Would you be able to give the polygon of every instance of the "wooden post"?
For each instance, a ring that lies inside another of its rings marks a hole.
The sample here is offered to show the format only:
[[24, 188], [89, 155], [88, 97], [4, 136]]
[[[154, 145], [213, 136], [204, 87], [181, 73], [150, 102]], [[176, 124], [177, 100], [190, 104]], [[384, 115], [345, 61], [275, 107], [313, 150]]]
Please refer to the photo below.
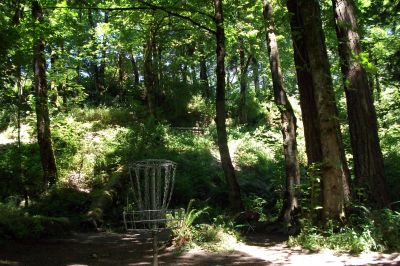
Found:
[[157, 231], [153, 231], [152, 233], [153, 239], [153, 261], [152, 265], [154, 266], [158, 266], [158, 246]]

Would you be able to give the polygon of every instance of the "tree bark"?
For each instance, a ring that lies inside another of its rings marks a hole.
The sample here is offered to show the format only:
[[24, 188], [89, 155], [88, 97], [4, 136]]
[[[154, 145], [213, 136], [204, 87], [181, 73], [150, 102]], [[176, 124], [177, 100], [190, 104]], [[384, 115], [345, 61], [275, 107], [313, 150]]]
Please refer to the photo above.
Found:
[[124, 77], [125, 73], [124, 72], [123, 67], [125, 55], [126, 54], [122, 51], [121, 50], [118, 54], [118, 80], [119, 86], [123, 86]]
[[369, 200], [379, 207], [387, 206], [390, 202], [384, 172], [383, 158], [379, 142], [377, 120], [375, 108], [373, 102], [372, 90], [370, 88], [366, 71], [357, 58], [361, 52], [360, 38], [358, 32], [355, 12], [352, 0], [332, 0], [334, 11], [334, 15], [336, 22], [336, 30], [338, 41], [338, 48], [341, 61], [341, 69], [343, 77], [347, 103], [347, 109], [352, 148], [354, 159], [354, 167], [356, 186], [362, 189]]
[[255, 92], [256, 97], [259, 98], [260, 96], [260, 85], [259, 68], [259, 64], [257, 59], [253, 56], [252, 60], [252, 64], [253, 80]]
[[154, 42], [155, 35], [152, 31], [148, 37], [146, 41], [144, 53], [144, 81], [146, 92], [146, 96], [150, 115], [155, 117], [156, 97], [156, 75], [154, 67], [153, 56], [154, 53], [153, 48], [155, 47], [153, 42]]
[[[49, 113], [47, 103], [48, 99], [47, 94], [47, 84], [46, 80], [44, 48], [45, 48], [43, 33], [38, 33], [37, 36], [40, 36], [34, 41], [33, 54], [34, 80], [35, 94], [35, 103], [37, 119], [37, 135], [43, 172], [43, 180], [46, 189], [56, 183], [57, 177], [57, 170], [51, 137]], [[38, 1], [32, 1], [32, 17], [41, 24], [43, 23], [43, 14], [42, 9]]]
[[309, 60], [307, 55], [303, 36], [300, 34], [304, 27], [302, 18], [299, 12], [296, 0], [287, 0], [287, 7], [291, 15], [290, 18], [291, 31], [294, 53], [294, 58], [296, 69], [297, 80], [300, 97], [300, 105], [302, 113], [302, 119], [304, 130], [307, 157], [309, 166], [322, 161], [322, 156], [320, 134], [318, 122], [318, 115], [314, 98], [314, 89], [312, 81], [312, 77], [309, 71]]
[[202, 87], [202, 93], [205, 98], [209, 98], [211, 96], [208, 78], [207, 69], [206, 59], [204, 53], [203, 49], [201, 48], [200, 64], [200, 83]]
[[139, 70], [137, 64], [137, 63], [133, 54], [131, 54], [131, 60], [133, 72], [134, 84], [135, 88], [138, 88], [139, 86]]
[[283, 79], [281, 71], [278, 45], [276, 39], [272, 5], [270, 4], [268, 0], [263, 0], [263, 14], [266, 24], [267, 34], [266, 38], [269, 57], [270, 68], [272, 76], [275, 103], [280, 111], [281, 117], [281, 130], [283, 138], [283, 147], [285, 160], [286, 180], [284, 202], [280, 217], [287, 225], [292, 225], [298, 223], [296, 215], [298, 214], [299, 205], [298, 204], [298, 199], [300, 180], [300, 172], [299, 168], [296, 135], [296, 118], [292, 107], [286, 93], [283, 83]]
[[314, 89], [312, 81], [312, 77], [309, 71], [309, 60], [305, 48], [304, 39], [300, 33], [304, 27], [302, 18], [300, 13], [298, 10], [298, 4], [296, 0], [287, 0], [287, 6], [288, 10], [291, 15], [290, 18], [291, 33], [294, 52], [294, 59], [296, 70], [297, 81], [300, 97], [300, 103], [306, 148], [308, 168], [308, 173], [311, 183], [311, 193], [310, 198], [312, 207], [320, 206], [322, 200], [322, 196], [319, 191], [320, 184], [316, 183], [316, 177], [320, 176], [317, 166], [322, 162], [321, 139], [318, 121], [318, 115], [314, 98]]
[[233, 165], [231, 159], [227, 142], [227, 136], [225, 120], [225, 42], [225, 37], [223, 21], [224, 21], [223, 17], [222, 0], [214, 0], [215, 13], [214, 20], [216, 27], [216, 58], [217, 62], [216, 71], [217, 80], [216, 91], [216, 121], [218, 140], [218, 145], [221, 158], [221, 162], [228, 187], [230, 206], [234, 211], [239, 211], [243, 210], [243, 204], [241, 198], [240, 188], [237, 181]]
[[[105, 92], [106, 90], [105, 81], [105, 77], [106, 59], [107, 53], [106, 49], [107, 39], [105, 35], [102, 36], [101, 52], [100, 65], [98, 69], [98, 83], [97, 88], [101, 101], [104, 97]], [[108, 19], [109, 15], [107, 10], [104, 14], [104, 23], [108, 23]]]
[[324, 218], [328, 219], [343, 219], [345, 215], [344, 210], [345, 196], [344, 183], [348, 178], [345, 170], [347, 167], [343, 160], [341, 146], [341, 140], [337, 118], [337, 112], [328, 58], [326, 48], [324, 33], [323, 33], [319, 3], [317, 1], [303, 0], [299, 0], [299, 11], [303, 19], [304, 27], [301, 33], [304, 39], [305, 49], [308, 55], [310, 72], [314, 90], [314, 99], [318, 116], [318, 123], [320, 132], [322, 159], [321, 165], [322, 189], [323, 200], [322, 202]]
[[239, 50], [240, 72], [240, 93], [239, 108], [239, 112], [238, 116], [240, 125], [241, 124], [243, 124], [247, 123], [247, 110], [246, 105], [247, 83], [247, 73], [246, 69], [245, 52], [243, 38], [239, 36]]

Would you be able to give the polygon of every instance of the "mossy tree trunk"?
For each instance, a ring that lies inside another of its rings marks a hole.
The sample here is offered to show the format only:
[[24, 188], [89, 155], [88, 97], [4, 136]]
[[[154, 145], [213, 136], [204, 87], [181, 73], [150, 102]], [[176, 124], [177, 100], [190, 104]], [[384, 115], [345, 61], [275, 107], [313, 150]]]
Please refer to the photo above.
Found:
[[334, 15], [336, 22], [336, 30], [338, 41], [338, 48], [341, 61], [341, 69], [343, 77], [347, 103], [347, 110], [351, 143], [354, 159], [354, 169], [357, 188], [362, 188], [368, 199], [380, 207], [387, 206], [390, 201], [384, 173], [384, 169], [383, 158], [379, 142], [377, 120], [375, 108], [373, 102], [372, 90], [368, 81], [367, 73], [357, 57], [362, 53], [358, 31], [356, 17], [353, 2], [350, 0], [332, 0], [334, 11]]
[[309, 61], [309, 66], [312, 79], [314, 94], [314, 99], [318, 116], [318, 122], [320, 134], [322, 158], [320, 171], [322, 179], [322, 200], [323, 214], [326, 219], [331, 219], [338, 220], [343, 219], [345, 215], [344, 211], [345, 197], [344, 183], [348, 178], [346, 175], [347, 166], [343, 160], [342, 154], [341, 141], [337, 116], [337, 112], [330, 70], [321, 18], [320, 7], [318, 2], [313, 0], [299, 0], [299, 8], [304, 24], [301, 33], [304, 39], [305, 49], [307, 53]]
[[227, 140], [226, 124], [225, 117], [226, 117], [225, 110], [225, 40], [223, 12], [222, 5], [222, 0], [214, 0], [215, 13], [214, 20], [216, 27], [216, 56], [217, 62], [216, 73], [217, 77], [216, 96], [216, 121], [218, 140], [218, 145], [221, 158], [221, 163], [228, 186], [230, 204], [233, 211], [243, 211], [243, 204], [241, 198], [240, 188], [238, 184], [229, 151]]
[[[57, 179], [57, 169], [51, 137], [49, 112], [47, 102], [48, 102], [45, 60], [45, 46], [43, 34], [37, 27], [37, 33], [34, 41], [33, 54], [33, 61], [35, 96], [35, 104], [37, 120], [37, 135], [40, 153], [41, 162], [43, 170], [43, 181], [46, 189], [47, 188], [55, 184]], [[43, 23], [43, 14], [42, 9], [38, 1], [32, 1], [32, 15], [35, 21], [39, 22], [39, 25]]]
[[298, 200], [298, 196], [300, 181], [300, 172], [299, 168], [296, 135], [296, 118], [292, 107], [288, 98], [284, 87], [280, 64], [280, 60], [278, 46], [275, 33], [275, 29], [272, 6], [268, 0], [263, 0], [263, 14], [266, 26], [267, 34], [266, 38], [269, 57], [270, 69], [272, 77], [274, 96], [274, 100], [281, 114], [281, 130], [283, 138], [283, 148], [285, 160], [286, 183], [283, 208], [282, 209], [280, 217], [288, 226], [293, 225], [298, 223], [297, 215], [299, 207]]

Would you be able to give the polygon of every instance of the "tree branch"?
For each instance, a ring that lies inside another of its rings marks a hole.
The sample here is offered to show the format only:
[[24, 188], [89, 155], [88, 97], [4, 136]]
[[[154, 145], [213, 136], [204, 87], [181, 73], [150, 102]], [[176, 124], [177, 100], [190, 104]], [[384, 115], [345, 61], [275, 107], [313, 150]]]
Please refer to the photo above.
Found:
[[190, 22], [194, 25], [200, 28], [205, 30], [210, 33], [215, 35], [216, 33], [216, 31], [209, 28], [203, 25], [189, 17], [178, 13], [173, 12], [164, 7], [155, 5], [142, 0], [140, 0], [141, 3], [149, 7], [150, 9], [155, 10], [160, 10], [172, 16], [177, 17]]
[[[91, 10], [114, 11], [120, 11], [143, 10], [158, 10], [166, 13], [171, 16], [176, 17], [188, 21], [192, 24], [210, 33], [215, 35], [216, 31], [205, 26], [189, 17], [176, 12], [174, 12], [165, 7], [164, 7], [149, 3], [145, 1], [139, 0], [145, 6], [129, 7], [93, 7], [83, 6], [79, 7], [73, 6], [46, 6], [42, 9], [68, 9], [87, 10]], [[213, 19], [213, 17], [203, 12], [199, 11], [194, 11], [194, 12], [208, 17]], [[182, 9], [182, 11], [186, 11], [193, 12], [190, 10], [186, 10]]]

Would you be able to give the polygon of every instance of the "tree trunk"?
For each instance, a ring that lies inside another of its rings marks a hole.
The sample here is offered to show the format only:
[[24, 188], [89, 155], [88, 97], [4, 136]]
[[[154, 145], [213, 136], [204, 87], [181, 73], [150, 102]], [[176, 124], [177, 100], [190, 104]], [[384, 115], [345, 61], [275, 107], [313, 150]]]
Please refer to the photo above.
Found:
[[239, 110], [238, 119], [240, 124], [244, 124], [247, 123], [247, 110], [246, 105], [247, 83], [247, 75], [245, 57], [245, 52], [243, 38], [239, 36], [239, 49], [240, 71], [240, 91]]
[[276, 39], [272, 7], [268, 0], [263, 0], [263, 13], [266, 24], [267, 34], [266, 38], [269, 57], [270, 68], [272, 76], [275, 103], [280, 111], [281, 117], [281, 130], [283, 138], [283, 147], [285, 160], [286, 182], [284, 202], [280, 217], [287, 225], [298, 224], [297, 217], [299, 207], [297, 198], [298, 196], [300, 181], [300, 174], [297, 151], [296, 132], [296, 118], [292, 107], [285, 91], [281, 71], [278, 46]]
[[301, 15], [298, 11], [297, 0], [287, 0], [287, 6], [288, 10], [291, 15], [290, 18], [291, 33], [294, 52], [294, 59], [296, 70], [297, 81], [300, 97], [300, 104], [302, 116], [302, 120], [305, 140], [308, 165], [308, 173], [311, 183], [311, 206], [314, 207], [319, 206], [322, 201], [322, 196], [319, 192], [319, 188], [320, 184], [316, 183], [316, 177], [320, 176], [317, 166], [322, 162], [321, 140], [318, 122], [318, 116], [314, 96], [314, 90], [311, 75], [309, 71], [309, 60], [305, 48], [304, 39], [300, 33], [304, 27]]
[[20, 20], [23, 14], [23, 8], [21, 8], [21, 1], [19, 0], [14, 0], [15, 11], [11, 21], [14, 26], [18, 25], [20, 24]]
[[241, 198], [240, 189], [235, 174], [231, 159], [227, 142], [227, 136], [225, 120], [225, 61], [225, 37], [223, 19], [222, 0], [214, 0], [215, 12], [214, 20], [216, 27], [216, 58], [217, 62], [216, 71], [217, 78], [216, 93], [216, 121], [218, 140], [218, 145], [221, 158], [221, 163], [228, 186], [230, 203], [232, 210], [237, 211], [243, 210], [243, 204]]
[[57, 47], [52, 47], [54, 48], [50, 48], [50, 62], [51, 68], [50, 70], [53, 74], [53, 78], [50, 79], [50, 96], [49, 98], [52, 105], [53, 106], [57, 106], [58, 99], [58, 95], [59, 91], [57, 89], [57, 85], [56, 87], [57, 82], [58, 70], [57, 72], [56, 61], [58, 60], [58, 56], [56, 51], [57, 49]]
[[202, 88], [202, 93], [205, 98], [209, 98], [211, 96], [208, 79], [207, 68], [206, 59], [205, 57], [203, 48], [201, 46], [200, 50], [201, 54], [200, 59], [200, 81]]
[[135, 88], [138, 88], [139, 86], [139, 71], [135, 58], [133, 54], [131, 54], [131, 60], [133, 72], [134, 84]]
[[[37, 119], [37, 134], [41, 160], [43, 171], [43, 180], [46, 189], [56, 183], [57, 175], [57, 170], [51, 137], [49, 113], [47, 103], [47, 84], [46, 80], [44, 48], [45, 48], [44, 39], [41, 32], [35, 41], [34, 39], [33, 56], [34, 76], [35, 98], [35, 103]], [[43, 15], [41, 7], [37, 1], [32, 1], [32, 12], [33, 18], [41, 24], [43, 21]]]
[[[106, 88], [105, 83], [105, 75], [106, 61], [106, 57], [107, 53], [106, 51], [107, 39], [105, 35], [101, 36], [103, 37], [101, 47], [101, 52], [100, 65], [98, 69], [98, 83], [97, 87], [98, 93], [101, 101], [102, 99], [103, 101]], [[108, 23], [108, 12], [107, 10], [104, 14], [104, 23]]]
[[260, 86], [259, 69], [259, 64], [256, 58], [253, 56], [252, 60], [252, 64], [253, 80], [255, 92], [256, 97], [259, 98], [260, 96]]
[[332, 0], [336, 22], [336, 30], [338, 41], [338, 48], [341, 61], [341, 68], [343, 76], [347, 103], [347, 108], [351, 143], [354, 159], [354, 168], [356, 184], [358, 188], [362, 188], [368, 199], [379, 207], [387, 206], [390, 202], [384, 172], [383, 158], [379, 142], [376, 112], [373, 102], [372, 92], [369, 85], [367, 73], [357, 58], [361, 52], [360, 39], [357, 30], [357, 25], [355, 12], [352, 0]]
[[124, 60], [125, 55], [123, 51], [120, 51], [118, 54], [118, 82], [120, 87], [124, 86], [123, 85], [124, 77], [124, 72], [123, 68]]
[[320, 134], [318, 122], [318, 116], [314, 96], [314, 90], [311, 75], [309, 71], [309, 61], [305, 46], [304, 39], [300, 33], [304, 29], [302, 17], [298, 10], [297, 1], [295, 0], [287, 0], [287, 8], [291, 15], [290, 19], [291, 31], [294, 53], [294, 58], [296, 69], [297, 80], [300, 96], [300, 105], [302, 112], [302, 116], [304, 131], [308, 164], [310, 166], [322, 161], [322, 156]]
[[150, 115], [155, 117], [156, 97], [155, 93], [156, 87], [156, 75], [154, 67], [153, 58], [154, 51], [153, 50], [154, 46], [153, 41], [154, 43], [154, 37], [153, 33], [150, 33], [146, 41], [144, 53], [144, 79], [146, 94], [147, 101]]
[[[92, 47], [93, 51], [93, 60], [91, 63], [91, 68], [93, 73], [94, 79], [94, 91], [95, 89], [94, 95], [99, 94], [100, 94], [101, 88], [101, 83], [100, 79], [99, 68], [97, 62], [97, 41], [95, 37], [93, 35], [93, 42], [94, 42]], [[92, 29], [95, 29], [96, 25], [93, 19], [92, 11], [90, 9], [88, 12], [88, 17], [89, 23]]]
[[344, 183], [347, 179], [345, 170], [347, 167], [342, 156], [340, 132], [336, 114], [337, 112], [327, 53], [326, 49], [324, 33], [323, 34], [319, 2], [315, 1], [305, 0], [300, 0], [299, 10], [304, 23], [304, 27], [301, 32], [309, 61], [309, 67], [314, 90], [314, 99], [318, 116], [318, 123], [320, 132], [322, 159], [321, 165], [322, 189], [323, 200], [322, 202], [324, 218], [329, 219], [341, 219], [345, 217], [344, 208], [345, 198]]
[[162, 54], [163, 50], [161, 46], [162, 45], [158, 45], [157, 50], [157, 73], [158, 73], [157, 77], [158, 83], [157, 81], [158, 87], [157, 100], [159, 103], [161, 95], [164, 91], [165, 90], [164, 77], [164, 73], [163, 58]]

